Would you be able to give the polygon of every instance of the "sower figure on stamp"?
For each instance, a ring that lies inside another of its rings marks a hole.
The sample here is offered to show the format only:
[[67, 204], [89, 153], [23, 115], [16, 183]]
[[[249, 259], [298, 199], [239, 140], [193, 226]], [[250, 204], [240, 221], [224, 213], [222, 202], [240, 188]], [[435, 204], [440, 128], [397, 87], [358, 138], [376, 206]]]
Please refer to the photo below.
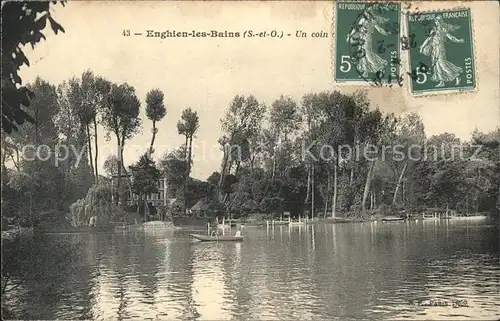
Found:
[[432, 69], [432, 80], [439, 83], [434, 87], [444, 87], [446, 82], [449, 82], [455, 80], [457, 86], [461, 81], [460, 75], [463, 71], [463, 69], [455, 65], [446, 59], [446, 53], [445, 46], [446, 38], [456, 43], [463, 43], [464, 39], [459, 39], [451, 35], [450, 33], [459, 29], [460, 27], [449, 24], [442, 21], [442, 17], [438, 16], [435, 21], [435, 25], [431, 30], [429, 35], [420, 47], [420, 53], [431, 57]]
[[347, 42], [358, 42], [362, 53], [357, 59], [357, 70], [361, 73], [362, 77], [367, 78], [369, 74], [378, 72], [384, 70], [388, 63], [388, 62], [375, 53], [373, 49], [372, 36], [376, 30], [383, 35], [389, 35], [390, 33], [383, 29], [382, 24], [387, 23], [389, 19], [374, 14], [370, 8], [365, 12], [358, 22], [356, 27], [352, 29], [347, 38]]

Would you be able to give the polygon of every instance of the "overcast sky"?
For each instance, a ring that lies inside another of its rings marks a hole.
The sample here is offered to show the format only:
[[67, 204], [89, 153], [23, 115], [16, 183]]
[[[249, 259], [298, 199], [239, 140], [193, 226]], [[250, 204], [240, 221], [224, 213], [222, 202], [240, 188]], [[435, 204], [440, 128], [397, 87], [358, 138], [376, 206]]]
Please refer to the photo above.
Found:
[[[298, 102], [304, 93], [338, 89], [349, 91], [354, 89], [335, 85], [332, 80], [332, 38], [272, 39], [214, 38], [147, 38], [139, 36], [123, 37], [121, 31], [144, 32], [148, 29], [160, 31], [223, 30], [242, 32], [247, 29], [260, 30], [276, 30], [293, 33], [299, 29], [306, 32], [325, 31], [331, 35], [333, 3], [327, 1], [319, 2], [266, 3], [262, 2], [98, 2], [70, 1], [64, 8], [58, 4], [52, 15], [66, 30], [65, 34], [53, 35], [52, 31], [46, 30], [47, 40], [39, 44], [34, 50], [25, 49], [32, 66], [21, 69], [24, 82], [32, 82], [37, 75], [56, 85], [89, 69], [115, 83], [127, 82], [134, 87], [143, 105], [143, 132], [129, 142], [125, 152], [126, 166], [136, 161], [139, 155], [144, 152], [151, 139], [151, 122], [147, 120], [144, 113], [146, 93], [155, 87], [164, 91], [167, 115], [157, 126], [159, 130], [156, 140], [156, 155], [162, 155], [165, 150], [175, 148], [183, 144], [183, 138], [177, 134], [176, 124], [184, 108], [191, 107], [200, 115], [200, 129], [195, 140], [193, 177], [205, 179], [220, 167], [220, 158], [217, 152], [217, 140], [221, 135], [219, 122], [234, 95], [254, 95], [268, 106], [281, 95], [289, 95]], [[498, 3], [494, 1], [458, 2], [417, 3], [413, 6], [422, 9], [448, 8], [465, 5], [472, 8], [477, 68], [478, 91], [474, 93], [418, 98], [410, 97], [407, 88], [377, 88], [370, 91], [371, 103], [386, 111], [398, 114], [409, 111], [416, 111], [422, 116], [428, 135], [444, 132], [454, 133], [465, 140], [475, 128], [485, 131], [494, 130], [500, 124], [499, 95], [499, 26]], [[100, 167], [108, 155], [116, 151], [114, 139], [106, 143], [101, 135]]]

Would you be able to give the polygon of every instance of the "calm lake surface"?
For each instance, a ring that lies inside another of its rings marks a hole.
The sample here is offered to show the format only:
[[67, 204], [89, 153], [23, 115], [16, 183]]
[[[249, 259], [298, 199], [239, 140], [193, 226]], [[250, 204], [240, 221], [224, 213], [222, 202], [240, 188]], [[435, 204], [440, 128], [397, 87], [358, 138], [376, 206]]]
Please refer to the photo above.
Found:
[[[10, 303], [11, 309], [24, 319], [71, 319], [116, 320], [144, 319], [171, 320], [205, 320], [348, 319], [500, 319], [499, 234], [498, 226], [482, 222], [443, 221], [418, 222], [319, 224], [304, 226], [245, 229], [246, 238], [243, 243], [195, 243], [189, 236], [190, 231], [160, 231], [106, 234], [50, 235], [36, 236], [38, 258], [34, 259], [38, 277], [18, 288]], [[69, 269], [56, 273], [43, 263], [67, 258]], [[448, 302], [449, 306], [430, 307], [418, 305], [410, 301], [437, 299]], [[61, 258], [60, 244], [73, 248], [73, 254]], [[466, 300], [469, 306], [455, 308], [450, 305], [456, 300]]]

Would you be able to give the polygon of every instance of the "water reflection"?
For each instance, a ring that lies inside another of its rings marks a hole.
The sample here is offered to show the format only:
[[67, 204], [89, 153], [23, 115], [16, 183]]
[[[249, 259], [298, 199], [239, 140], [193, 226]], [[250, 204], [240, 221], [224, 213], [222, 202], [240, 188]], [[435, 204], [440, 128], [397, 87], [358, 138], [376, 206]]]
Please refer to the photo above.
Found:
[[223, 309], [225, 289], [223, 278], [223, 255], [218, 243], [215, 247], [210, 244], [201, 244], [194, 246], [193, 257], [193, 282], [191, 290], [194, 304], [198, 313], [208, 319], [217, 319], [217, 313]]
[[[10, 304], [20, 319], [116, 319], [120, 320], [149, 318], [161, 320], [266, 319], [390, 318], [433, 319], [466, 318], [499, 318], [499, 265], [498, 227], [483, 222], [435, 221], [341, 224], [311, 224], [291, 227], [249, 228], [245, 231], [247, 238], [243, 243], [223, 243], [215, 244], [193, 243], [186, 231], [165, 232], [42, 236], [29, 246], [36, 250], [19, 266], [26, 271], [32, 269], [37, 277], [28, 278], [10, 297]], [[460, 299], [468, 300], [469, 307], [427, 307], [410, 304], [411, 300], [441, 299], [449, 302]]]

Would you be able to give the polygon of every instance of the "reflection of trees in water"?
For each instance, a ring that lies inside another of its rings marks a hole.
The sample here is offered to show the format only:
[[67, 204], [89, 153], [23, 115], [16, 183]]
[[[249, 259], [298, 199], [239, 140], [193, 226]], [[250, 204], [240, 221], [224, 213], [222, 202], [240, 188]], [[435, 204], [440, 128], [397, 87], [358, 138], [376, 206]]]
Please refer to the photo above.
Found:
[[[227, 244], [222, 244], [219, 250], [222, 254], [222, 276], [224, 289], [230, 291], [231, 298], [233, 305], [233, 312], [235, 316], [249, 316], [249, 312], [253, 298], [252, 297], [253, 292], [251, 286], [251, 282], [252, 278], [247, 274], [240, 272], [245, 270], [245, 260], [241, 256], [242, 243], [229, 243]], [[248, 266], [251, 265], [247, 261]]]
[[[151, 316], [156, 317], [160, 314], [157, 304], [167, 304], [159, 301], [159, 288], [162, 284], [166, 284], [168, 294], [178, 302], [182, 302], [182, 307], [186, 306], [186, 302], [191, 302], [189, 293], [190, 285], [188, 281], [191, 274], [189, 270], [190, 264], [189, 244], [183, 242], [175, 243], [175, 247], [170, 245], [168, 251], [174, 253], [165, 255], [166, 247], [160, 242], [163, 235], [152, 235], [141, 232], [130, 232], [132, 233], [106, 235], [106, 254], [101, 254], [102, 259], [101, 268], [105, 277], [101, 282], [104, 286], [101, 299], [112, 301], [106, 303], [106, 311], [100, 311], [101, 317], [115, 319], [127, 319], [136, 313], [136, 303], [141, 302], [141, 315], [146, 318]], [[167, 275], [159, 275], [163, 270], [178, 272]], [[184, 297], [180, 298], [174, 298], [181, 292]], [[152, 308], [150, 312], [142, 309], [148, 307]], [[187, 309], [192, 304], [188, 303]], [[164, 261], [167, 255], [168, 260]], [[102, 310], [104, 306], [100, 305]]]
[[[233, 314], [241, 318], [259, 318], [257, 307], [277, 316], [281, 313], [296, 315], [299, 310], [324, 316], [366, 317], [366, 311], [378, 306], [386, 309], [384, 317], [399, 317], [388, 310], [393, 306], [408, 306], [410, 299], [431, 299], [436, 292], [452, 298], [459, 291], [464, 291], [465, 295], [478, 295], [495, 297], [498, 269], [495, 265], [499, 258], [498, 229], [444, 222], [379, 223], [315, 225], [315, 246], [312, 248], [312, 232], [293, 230], [289, 244], [287, 227], [282, 240], [277, 234], [274, 240], [254, 238], [249, 242], [238, 244], [219, 244], [224, 288], [230, 290], [230, 297], [225, 297], [227, 307], [234, 302]], [[123, 235], [38, 236], [2, 244], [2, 285], [7, 281], [5, 301], [19, 319], [113, 319], [130, 317], [138, 301], [161, 305], [156, 298], [159, 284], [166, 284], [169, 300], [175, 301], [175, 306], [161, 307], [169, 319], [191, 319], [199, 317], [193, 297], [193, 260], [198, 258], [198, 266], [205, 263], [199, 248], [215, 249], [215, 245], [189, 243], [183, 235], [175, 235], [173, 245], [168, 247], [168, 260], [164, 262], [165, 250], [155, 237], [130, 233]], [[93, 311], [98, 295], [105, 299], [96, 287], [105, 284], [111, 288], [114, 306], [107, 311]], [[303, 301], [291, 309], [285, 305], [295, 297]], [[169, 273], [160, 280], [158, 274], [165, 267]], [[174, 309], [178, 306], [183, 309], [178, 317]], [[100, 269], [107, 279], [97, 277]], [[242, 247], [241, 258], [237, 252], [237, 245]]]
[[176, 273], [172, 273], [168, 276], [167, 285], [168, 293], [175, 297], [175, 300], [179, 302], [184, 302], [184, 309], [181, 316], [178, 319], [184, 320], [198, 318], [199, 314], [196, 309], [194, 302], [192, 293], [194, 280], [193, 277], [193, 251], [192, 247], [197, 245], [195, 245], [177, 236], [178, 240], [174, 245], [169, 247], [171, 252], [168, 256], [169, 260], [165, 263], [169, 266], [168, 271], [173, 271]]
[[[407, 273], [402, 263], [404, 258], [403, 241], [403, 230], [396, 230], [379, 228], [369, 223], [359, 224], [330, 224], [317, 226], [314, 262], [310, 263], [314, 293], [321, 305], [329, 312], [341, 317], [365, 317], [363, 307], [369, 308], [375, 306], [380, 297], [386, 298], [388, 294], [382, 292], [389, 287], [397, 289], [397, 284], [404, 283], [404, 277]], [[398, 296], [394, 293], [389, 295]]]
[[[247, 254], [242, 256], [240, 267], [242, 271], [241, 280], [241, 290], [237, 289], [238, 314], [243, 318], [257, 319], [258, 318], [275, 317], [288, 319], [304, 318], [308, 318], [307, 311], [308, 298], [314, 295], [309, 287], [311, 283], [311, 274], [309, 268], [310, 234], [307, 230], [308, 226], [297, 226], [292, 228], [284, 227], [277, 227], [267, 230], [268, 235], [260, 242], [250, 242], [242, 244]], [[274, 293], [281, 293], [284, 295], [278, 295]]]
[[[302, 307], [294, 312], [294, 316], [298, 317], [298, 313], [306, 318], [311, 318], [315, 313], [322, 314], [318, 311], [323, 310], [324, 304], [321, 299], [321, 293], [319, 288], [315, 284], [321, 276], [316, 268], [317, 256], [327, 254], [320, 251], [323, 245], [317, 242], [318, 235], [318, 230], [315, 225], [309, 225], [299, 226], [290, 230], [292, 234], [291, 253], [287, 254], [291, 257], [287, 260], [292, 260], [288, 265], [295, 268], [303, 266], [308, 268], [306, 269], [303, 268], [296, 271], [288, 272], [287, 278], [293, 281], [290, 285], [294, 289], [288, 294], [303, 302]], [[320, 231], [319, 234], [324, 234], [324, 231]], [[285, 257], [279, 260], [286, 260]], [[280, 251], [278, 246], [276, 251]], [[282, 282], [286, 282], [285, 278]]]
[[[328, 278], [317, 278], [316, 285], [321, 291], [321, 297], [328, 305], [328, 310], [338, 316], [363, 317], [363, 304], [368, 311], [378, 307], [385, 318], [413, 317], [418, 309], [409, 306], [411, 300], [441, 298], [450, 301], [461, 295], [471, 295], [494, 296], [494, 289], [484, 290], [490, 285], [498, 283], [498, 269], [494, 262], [498, 263], [498, 229], [477, 229], [473, 232], [464, 226], [449, 227], [447, 221], [423, 221], [425, 222], [361, 224], [358, 231], [353, 227], [339, 224], [335, 228], [337, 247], [333, 250], [333, 240], [325, 239], [323, 245], [330, 245], [330, 249], [322, 248], [323, 253], [317, 253], [316, 268], [326, 274]], [[402, 307], [407, 307], [406, 312], [396, 311]], [[343, 311], [337, 308], [341, 304], [345, 307]], [[381, 316], [375, 311], [374, 318]]]
[[111, 273], [108, 281], [112, 284], [110, 286], [113, 292], [113, 297], [117, 300], [116, 315], [112, 317], [121, 320], [129, 317], [128, 305], [130, 304], [130, 292], [134, 292], [135, 289], [130, 288], [130, 285], [127, 277], [136, 273], [134, 264], [138, 264], [133, 260], [137, 260], [140, 252], [140, 246], [136, 246], [140, 239], [140, 235], [137, 233], [129, 233], [125, 234], [116, 234], [112, 235], [113, 253], [110, 257], [109, 262], [109, 269]]
[[[129, 317], [131, 312], [127, 309], [132, 300], [137, 300], [137, 296], [142, 296], [146, 298], [146, 302], [152, 305], [158, 288], [158, 279], [157, 275], [161, 267], [163, 254], [155, 243], [155, 239], [141, 232], [133, 232], [125, 234], [114, 234], [111, 241], [113, 252], [109, 259], [109, 268], [112, 272], [109, 280], [114, 293], [114, 297], [117, 301], [116, 314], [114, 318], [125, 319]], [[133, 279], [137, 280], [140, 286], [138, 287], [133, 283]], [[132, 280], [130, 276], [134, 277]]]
[[13, 312], [16, 318], [27, 319], [57, 319], [55, 309], [58, 305], [67, 300], [68, 291], [71, 291], [71, 284], [76, 278], [88, 282], [81, 274], [76, 275], [82, 262], [79, 254], [81, 250], [80, 246], [66, 237], [58, 236], [36, 236], [21, 238], [7, 242], [2, 241], [2, 305]]
[[117, 310], [117, 320], [121, 320], [125, 319], [128, 315], [126, 309], [128, 305], [129, 301], [126, 295], [127, 291], [126, 286], [126, 278], [124, 274], [119, 272], [116, 276], [116, 281], [115, 288], [117, 289], [116, 293], [115, 298], [117, 297], [119, 302]]
[[145, 298], [145, 302], [149, 304], [153, 309], [157, 309], [154, 304], [155, 298], [158, 292], [158, 288], [160, 280], [158, 274], [162, 268], [161, 265], [164, 264], [165, 248], [159, 245], [157, 237], [150, 235], [143, 235], [141, 236], [138, 249], [140, 254], [136, 258], [138, 261], [138, 280], [141, 287], [140, 292]]
[[69, 277], [70, 282], [65, 290], [65, 300], [59, 304], [57, 308], [58, 314], [58, 318], [76, 317], [86, 319], [94, 319], [94, 314], [93, 307], [96, 300], [96, 291], [95, 287], [96, 279], [98, 256], [100, 249], [99, 235], [94, 234], [81, 234], [71, 237], [72, 244], [79, 246], [78, 256], [79, 256], [78, 262], [75, 262], [73, 271]]
[[[417, 262], [411, 266], [411, 273], [419, 278], [413, 278], [424, 295], [428, 294], [431, 287], [441, 286], [445, 288], [458, 286], [463, 287], [466, 283], [471, 282], [471, 290], [477, 284], [481, 289], [487, 282], [487, 278], [480, 280], [487, 275], [489, 269], [497, 268], [499, 255], [498, 228], [486, 228], [468, 225], [464, 222], [458, 223], [446, 220], [436, 221], [428, 220], [413, 225], [413, 230], [408, 241], [407, 257], [410, 261]], [[498, 277], [495, 282], [498, 283]]]

